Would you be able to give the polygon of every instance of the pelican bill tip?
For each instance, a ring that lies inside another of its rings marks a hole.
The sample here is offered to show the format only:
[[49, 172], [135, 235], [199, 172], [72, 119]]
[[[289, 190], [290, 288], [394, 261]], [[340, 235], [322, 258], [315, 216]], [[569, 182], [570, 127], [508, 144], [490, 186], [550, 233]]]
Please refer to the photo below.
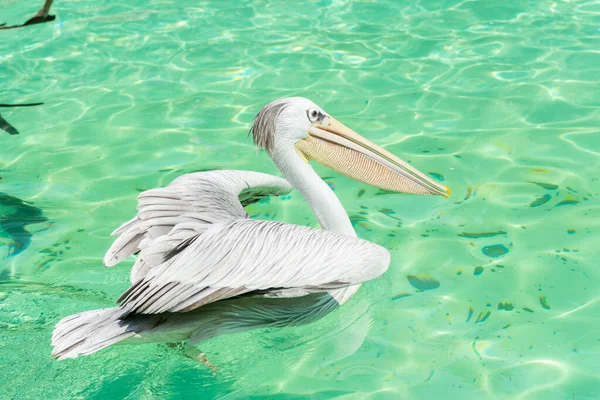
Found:
[[448, 186], [444, 186], [445, 190], [446, 188], [446, 193], [442, 195], [446, 198], [449, 198], [452, 192], [450, 188]]

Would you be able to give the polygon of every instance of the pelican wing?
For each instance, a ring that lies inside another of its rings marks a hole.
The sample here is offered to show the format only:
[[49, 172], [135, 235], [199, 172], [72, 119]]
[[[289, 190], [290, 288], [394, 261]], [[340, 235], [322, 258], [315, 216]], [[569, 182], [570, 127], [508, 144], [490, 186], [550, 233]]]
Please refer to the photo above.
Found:
[[113, 232], [118, 237], [105, 255], [104, 262], [105, 266], [114, 266], [131, 255], [142, 251], [132, 271], [132, 282], [146, 274], [150, 267], [161, 263], [163, 254], [182, 242], [202, 232], [213, 224], [249, 218], [243, 207], [255, 202], [266, 196], [288, 194], [292, 188], [286, 180], [262, 173], [247, 171], [220, 170], [187, 174], [177, 178], [166, 187], [148, 190], [138, 196], [138, 214]]
[[276, 292], [287, 291], [289, 296], [297, 296], [316, 291], [322, 291], [350, 286], [378, 277], [388, 269], [390, 257], [388, 251], [380, 246], [358, 238], [306, 227], [271, 221], [244, 219], [215, 225], [183, 242], [166, 256], [162, 264], [150, 270], [147, 275], [123, 294], [120, 299], [124, 315], [138, 313], [186, 312], [212, 302], [246, 294], [268, 295], [270, 291]]

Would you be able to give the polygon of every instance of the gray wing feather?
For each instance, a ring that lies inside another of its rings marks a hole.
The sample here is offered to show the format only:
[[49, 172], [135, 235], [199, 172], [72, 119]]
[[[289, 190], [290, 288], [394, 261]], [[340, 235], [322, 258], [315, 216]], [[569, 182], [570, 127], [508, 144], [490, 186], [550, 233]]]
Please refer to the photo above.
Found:
[[346, 287], [379, 277], [388, 269], [390, 257], [388, 251], [381, 246], [353, 237], [311, 228], [271, 221], [259, 221], [245, 219], [215, 225], [211, 227], [172, 258], [153, 268], [119, 298], [125, 314], [136, 313], [185, 312], [215, 301], [258, 291], [275, 291], [300, 289], [299, 293], [322, 291]]
[[[172, 246], [191, 236], [200, 233], [213, 224], [248, 218], [243, 207], [257, 201], [266, 196], [288, 194], [292, 187], [284, 179], [261, 173], [249, 171], [232, 171], [224, 170], [193, 173], [178, 177], [166, 187], [148, 190], [138, 196], [138, 214], [113, 232], [118, 237], [105, 255], [104, 262], [105, 266], [113, 266], [135, 253], [142, 252], [132, 271], [132, 282], [143, 276], [156, 261], [156, 255], [167, 250], [166, 246]], [[167, 241], [165, 235], [177, 231], [177, 235], [170, 235]]]

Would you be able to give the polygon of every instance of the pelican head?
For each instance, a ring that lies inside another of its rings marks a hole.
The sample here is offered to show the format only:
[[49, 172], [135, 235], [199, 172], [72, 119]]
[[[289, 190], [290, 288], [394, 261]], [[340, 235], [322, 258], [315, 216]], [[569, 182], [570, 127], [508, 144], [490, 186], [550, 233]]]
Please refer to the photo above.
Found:
[[344, 175], [368, 185], [395, 192], [426, 195], [441, 195], [447, 198], [450, 194], [450, 189], [434, 180], [379, 146], [361, 136], [335, 119], [310, 100], [298, 96], [274, 101], [265, 106], [257, 115], [251, 129], [254, 142], [258, 147], [266, 150], [272, 158], [286, 154], [292, 148], [306, 162], [313, 160]]

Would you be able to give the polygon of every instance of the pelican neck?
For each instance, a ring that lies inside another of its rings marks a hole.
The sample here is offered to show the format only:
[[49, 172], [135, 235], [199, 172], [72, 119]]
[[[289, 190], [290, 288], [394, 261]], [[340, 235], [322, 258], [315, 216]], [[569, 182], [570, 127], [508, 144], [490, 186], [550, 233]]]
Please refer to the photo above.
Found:
[[293, 147], [285, 150], [276, 149], [269, 154], [272, 160], [276, 166], [292, 186], [301, 193], [312, 209], [322, 229], [342, 234], [357, 237], [349, 218], [345, 210], [340, 201], [328, 184], [322, 180], [309, 163], [300, 157]]

